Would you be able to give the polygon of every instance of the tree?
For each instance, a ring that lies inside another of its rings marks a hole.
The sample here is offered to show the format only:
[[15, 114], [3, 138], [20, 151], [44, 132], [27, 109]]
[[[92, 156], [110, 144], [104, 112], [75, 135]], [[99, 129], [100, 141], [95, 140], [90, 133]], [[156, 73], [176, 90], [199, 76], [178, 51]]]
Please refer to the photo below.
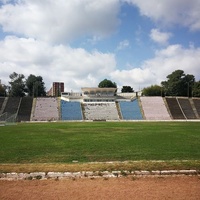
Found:
[[37, 76], [30, 74], [26, 81], [26, 85], [29, 97], [30, 96], [36, 97], [41, 96], [46, 96], [46, 93], [44, 85], [43, 78], [41, 76]]
[[142, 94], [146, 96], [162, 96], [163, 95], [162, 92], [162, 87], [158, 85], [152, 85], [149, 87], [147, 87], [142, 90]]
[[116, 83], [111, 81], [111, 80], [104, 79], [104, 80], [99, 83], [98, 87], [101, 88], [117, 88], [117, 87]]
[[121, 90], [122, 93], [129, 93], [134, 92], [133, 88], [130, 86], [123, 86]]
[[161, 82], [161, 84], [163, 87], [165, 95], [170, 96], [188, 96], [188, 97], [192, 95], [192, 88], [195, 81], [195, 80], [194, 76], [189, 74], [185, 75], [184, 71], [182, 70], [177, 70], [168, 75], [167, 78], [169, 80]]
[[184, 78], [185, 86], [185, 90], [184, 91], [188, 90], [186, 91], [188, 92], [184, 92], [187, 94], [187, 97], [192, 97], [193, 94], [192, 93], [195, 82], [195, 77], [192, 75], [187, 74]]
[[193, 88], [192, 94], [194, 94], [191, 96], [196, 97], [200, 97], [200, 81], [196, 82], [195, 81]]
[[14, 72], [8, 77], [12, 80], [8, 83], [10, 84], [10, 88], [9, 95], [13, 97], [21, 97], [25, 96], [25, 83], [24, 78], [26, 77], [22, 74], [19, 74], [15, 72]]
[[6, 96], [6, 87], [4, 85], [0, 84], [0, 96], [4, 96], [2, 97]]

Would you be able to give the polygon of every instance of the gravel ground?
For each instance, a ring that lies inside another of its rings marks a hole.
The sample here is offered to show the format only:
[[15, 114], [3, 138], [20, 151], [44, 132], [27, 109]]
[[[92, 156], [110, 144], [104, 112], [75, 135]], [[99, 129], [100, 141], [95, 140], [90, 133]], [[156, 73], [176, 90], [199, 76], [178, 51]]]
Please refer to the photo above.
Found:
[[200, 200], [200, 176], [176, 176], [158, 177], [152, 176], [154, 177], [132, 177], [110, 178], [100, 178], [94, 179], [84, 178], [72, 180], [73, 179], [57, 180], [34, 180], [12, 181], [0, 181], [0, 199], [3, 200], [50, 200], [68, 200], [66, 199], [75, 200], [94, 200], [113, 200], [160, 200], [166, 199], [185, 200]]

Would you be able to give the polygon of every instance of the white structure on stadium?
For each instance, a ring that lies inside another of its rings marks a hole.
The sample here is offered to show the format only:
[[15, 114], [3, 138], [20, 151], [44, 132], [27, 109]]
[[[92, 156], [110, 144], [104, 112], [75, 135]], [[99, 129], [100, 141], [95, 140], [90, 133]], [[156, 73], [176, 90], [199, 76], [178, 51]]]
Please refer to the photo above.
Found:
[[83, 91], [79, 93], [67, 92], [63, 92], [60, 98], [66, 101], [76, 101], [84, 103], [85, 102], [106, 102], [125, 101], [130, 101], [136, 98], [136, 97], [141, 94], [137, 92], [127, 93], [117, 93], [117, 88], [107, 88], [89, 87], [85, 87], [80, 89]]

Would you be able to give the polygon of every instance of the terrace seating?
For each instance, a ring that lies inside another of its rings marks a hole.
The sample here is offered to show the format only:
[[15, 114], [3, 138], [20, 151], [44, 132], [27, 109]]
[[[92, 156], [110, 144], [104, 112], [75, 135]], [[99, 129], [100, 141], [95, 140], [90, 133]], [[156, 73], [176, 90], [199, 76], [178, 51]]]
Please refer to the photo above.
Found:
[[185, 116], [184, 116], [182, 111], [176, 98], [172, 97], [173, 98], [166, 98], [166, 101], [171, 114], [174, 120], [175, 119], [185, 119]]
[[148, 120], [169, 120], [171, 119], [169, 114], [167, 110], [164, 102], [162, 97], [140, 97], [141, 102], [145, 117]]
[[200, 99], [193, 98], [193, 101], [197, 112], [200, 118]]
[[61, 119], [64, 120], [82, 120], [82, 117], [81, 106], [80, 102], [70, 102], [62, 100], [61, 101]]
[[0, 125], [6, 121], [7, 118], [8, 120], [9, 116], [6, 114], [8, 113], [3, 113], [5, 114], [0, 114]]
[[19, 109], [17, 118], [18, 122], [23, 121], [30, 121], [31, 112], [32, 108], [33, 98], [31, 97], [23, 97], [21, 101], [20, 107]]
[[120, 101], [119, 103], [122, 116], [123, 119], [126, 120], [139, 120], [143, 119], [142, 116], [138, 102], [138, 100], [136, 99], [133, 101]]
[[12, 115], [17, 113], [20, 103], [21, 98], [19, 97], [9, 97], [4, 110], [3, 109], [3, 113], [8, 113], [8, 115]]
[[197, 119], [195, 114], [190, 103], [189, 99], [187, 98], [177, 98], [178, 101], [182, 109], [182, 110], [184, 113], [187, 119]]
[[46, 97], [39, 97], [41, 98], [37, 98], [36, 101], [35, 109], [33, 114], [32, 121], [54, 121], [59, 120], [59, 118], [58, 103], [57, 98], [53, 97], [49, 97], [45, 98]]
[[100, 102], [102, 103], [98, 102], [100, 103], [84, 103], [83, 105], [84, 115], [86, 120], [119, 120], [119, 118], [117, 108], [115, 102]]

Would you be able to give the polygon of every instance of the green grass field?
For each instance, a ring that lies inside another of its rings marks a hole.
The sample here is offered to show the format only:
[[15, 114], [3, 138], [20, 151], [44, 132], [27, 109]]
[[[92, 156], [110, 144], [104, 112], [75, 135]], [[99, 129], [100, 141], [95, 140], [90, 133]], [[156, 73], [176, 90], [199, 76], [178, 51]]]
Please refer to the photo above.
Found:
[[15, 126], [10, 126], [0, 127], [0, 139], [1, 143], [0, 148], [0, 163], [69, 163], [75, 160], [81, 162], [106, 161], [146, 160], [200, 160], [200, 122], [194, 122], [133, 122], [103, 122], [79, 123], [75, 122], [73, 123], [53, 123], [19, 124]]
[[[89, 162], [124, 161], [138, 161], [139, 165], [137, 168], [150, 168], [155, 166], [155, 162], [159, 160], [163, 160], [165, 164], [160, 168], [172, 168], [176, 165], [178, 160], [180, 166], [175, 168], [200, 168], [200, 122], [73, 122], [69, 123], [24, 123], [13, 126], [0, 126], [0, 171], [19, 171], [20, 166], [22, 171], [26, 171], [27, 166], [34, 165], [30, 170], [59, 170], [59, 166], [65, 165], [61, 170], [66, 170], [66, 165], [75, 169], [72, 165], [74, 161], [84, 165]], [[83, 170], [89, 169], [87, 165]], [[120, 169], [117, 167], [112, 167], [112, 169]], [[154, 159], [154, 164], [149, 164]], [[187, 159], [187, 164], [182, 163]], [[141, 162], [146, 163], [140, 166]], [[47, 168], [53, 164], [53, 167]], [[127, 165], [120, 167], [127, 167]], [[170, 164], [165, 163], [170, 162]]]

